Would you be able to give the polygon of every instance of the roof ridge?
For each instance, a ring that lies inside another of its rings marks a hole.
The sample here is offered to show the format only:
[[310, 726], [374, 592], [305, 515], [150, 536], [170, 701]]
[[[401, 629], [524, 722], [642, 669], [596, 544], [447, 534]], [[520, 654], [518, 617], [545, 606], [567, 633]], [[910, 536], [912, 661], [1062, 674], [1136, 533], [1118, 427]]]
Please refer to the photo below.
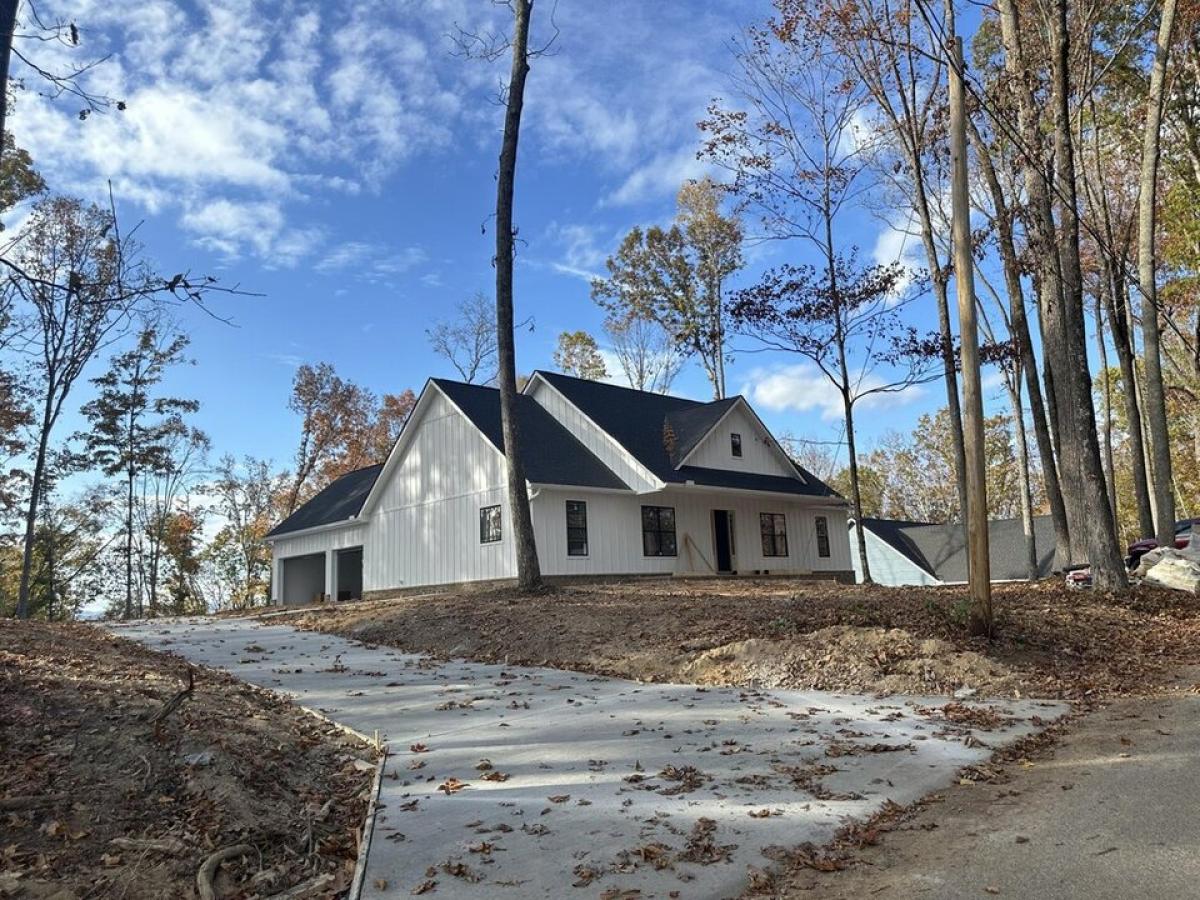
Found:
[[536, 369], [532, 374], [598, 386], [650, 397], [671, 400], [677, 402], [692, 404], [696, 406], [704, 406], [738, 398], [740, 394], [718, 400], [698, 400], [673, 394], [648, 391], [610, 382], [583, 378], [560, 372], [541, 369]]

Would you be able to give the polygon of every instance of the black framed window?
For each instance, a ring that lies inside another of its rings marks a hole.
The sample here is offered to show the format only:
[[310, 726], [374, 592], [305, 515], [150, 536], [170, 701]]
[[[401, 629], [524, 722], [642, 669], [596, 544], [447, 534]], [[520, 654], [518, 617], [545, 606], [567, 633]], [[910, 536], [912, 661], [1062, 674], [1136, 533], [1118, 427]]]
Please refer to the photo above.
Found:
[[742, 445], [742, 436], [738, 433], [731, 433], [731, 450], [732, 456], [739, 458], [743, 456]]
[[818, 515], [815, 519], [815, 524], [818, 552], [818, 556], [822, 558], [826, 558], [830, 557], [830, 548], [827, 517]]
[[568, 556], [588, 556], [587, 506], [586, 502], [567, 500], [566, 505], [567, 552]]
[[760, 526], [763, 557], [788, 557], [788, 549], [786, 527], [786, 519], [783, 514], [771, 513], [760, 513]]
[[486, 543], [500, 542], [502, 538], [501, 509], [499, 505], [484, 507], [480, 509], [480, 543]]
[[641, 510], [642, 514], [643, 550], [645, 556], [662, 556], [673, 557], [677, 555], [675, 509], [671, 507], [643, 506]]

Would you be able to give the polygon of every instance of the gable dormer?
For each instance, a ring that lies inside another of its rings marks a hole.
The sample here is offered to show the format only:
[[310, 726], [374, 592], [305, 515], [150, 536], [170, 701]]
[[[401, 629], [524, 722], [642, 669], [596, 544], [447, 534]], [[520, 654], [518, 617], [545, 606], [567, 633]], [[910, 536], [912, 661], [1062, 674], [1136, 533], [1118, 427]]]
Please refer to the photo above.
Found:
[[801, 477], [794, 466], [744, 399], [738, 396], [730, 401], [720, 417], [707, 428], [694, 442], [691, 448], [680, 454], [675, 462], [676, 468], [687, 466], [779, 476]]

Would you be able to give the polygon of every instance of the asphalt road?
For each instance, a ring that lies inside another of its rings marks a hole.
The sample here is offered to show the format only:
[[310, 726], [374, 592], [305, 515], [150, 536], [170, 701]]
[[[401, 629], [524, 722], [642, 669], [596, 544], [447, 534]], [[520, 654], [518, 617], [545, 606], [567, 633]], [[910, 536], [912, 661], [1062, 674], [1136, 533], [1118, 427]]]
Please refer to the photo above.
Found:
[[1048, 898], [1055, 900], [1181, 900], [1200, 897], [1200, 699], [1195, 682], [1200, 672], [1184, 673], [1169, 695], [1120, 701], [1077, 721], [1051, 757], [1009, 767], [1011, 780], [1001, 785], [951, 786], [942, 799], [861, 855], [863, 864], [833, 875], [799, 874], [784, 896], [836, 900], [865, 897], [958, 900], [975, 897]]

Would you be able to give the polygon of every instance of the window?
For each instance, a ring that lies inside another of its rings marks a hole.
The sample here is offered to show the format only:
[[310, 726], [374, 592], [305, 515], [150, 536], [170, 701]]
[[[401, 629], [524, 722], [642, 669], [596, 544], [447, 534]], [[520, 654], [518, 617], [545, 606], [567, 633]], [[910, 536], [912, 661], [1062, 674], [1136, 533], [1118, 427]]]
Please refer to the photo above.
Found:
[[816, 516], [815, 523], [818, 552], [818, 556], [822, 558], [826, 558], [830, 557], [830, 549], [827, 517], [823, 516]]
[[501, 541], [502, 534], [501, 523], [501, 509], [499, 505], [480, 508], [480, 543], [492, 543]]
[[743, 456], [742, 447], [742, 439], [740, 433], [731, 433], [731, 450], [732, 456], [740, 458]]
[[673, 557], [677, 555], [675, 521], [675, 509], [671, 507], [642, 506], [643, 551], [645, 556], [662, 556]]
[[788, 557], [788, 552], [785, 515], [776, 513], [760, 513], [760, 525], [763, 557]]
[[568, 556], [588, 556], [587, 508], [586, 502], [567, 500], [566, 505], [567, 552]]

